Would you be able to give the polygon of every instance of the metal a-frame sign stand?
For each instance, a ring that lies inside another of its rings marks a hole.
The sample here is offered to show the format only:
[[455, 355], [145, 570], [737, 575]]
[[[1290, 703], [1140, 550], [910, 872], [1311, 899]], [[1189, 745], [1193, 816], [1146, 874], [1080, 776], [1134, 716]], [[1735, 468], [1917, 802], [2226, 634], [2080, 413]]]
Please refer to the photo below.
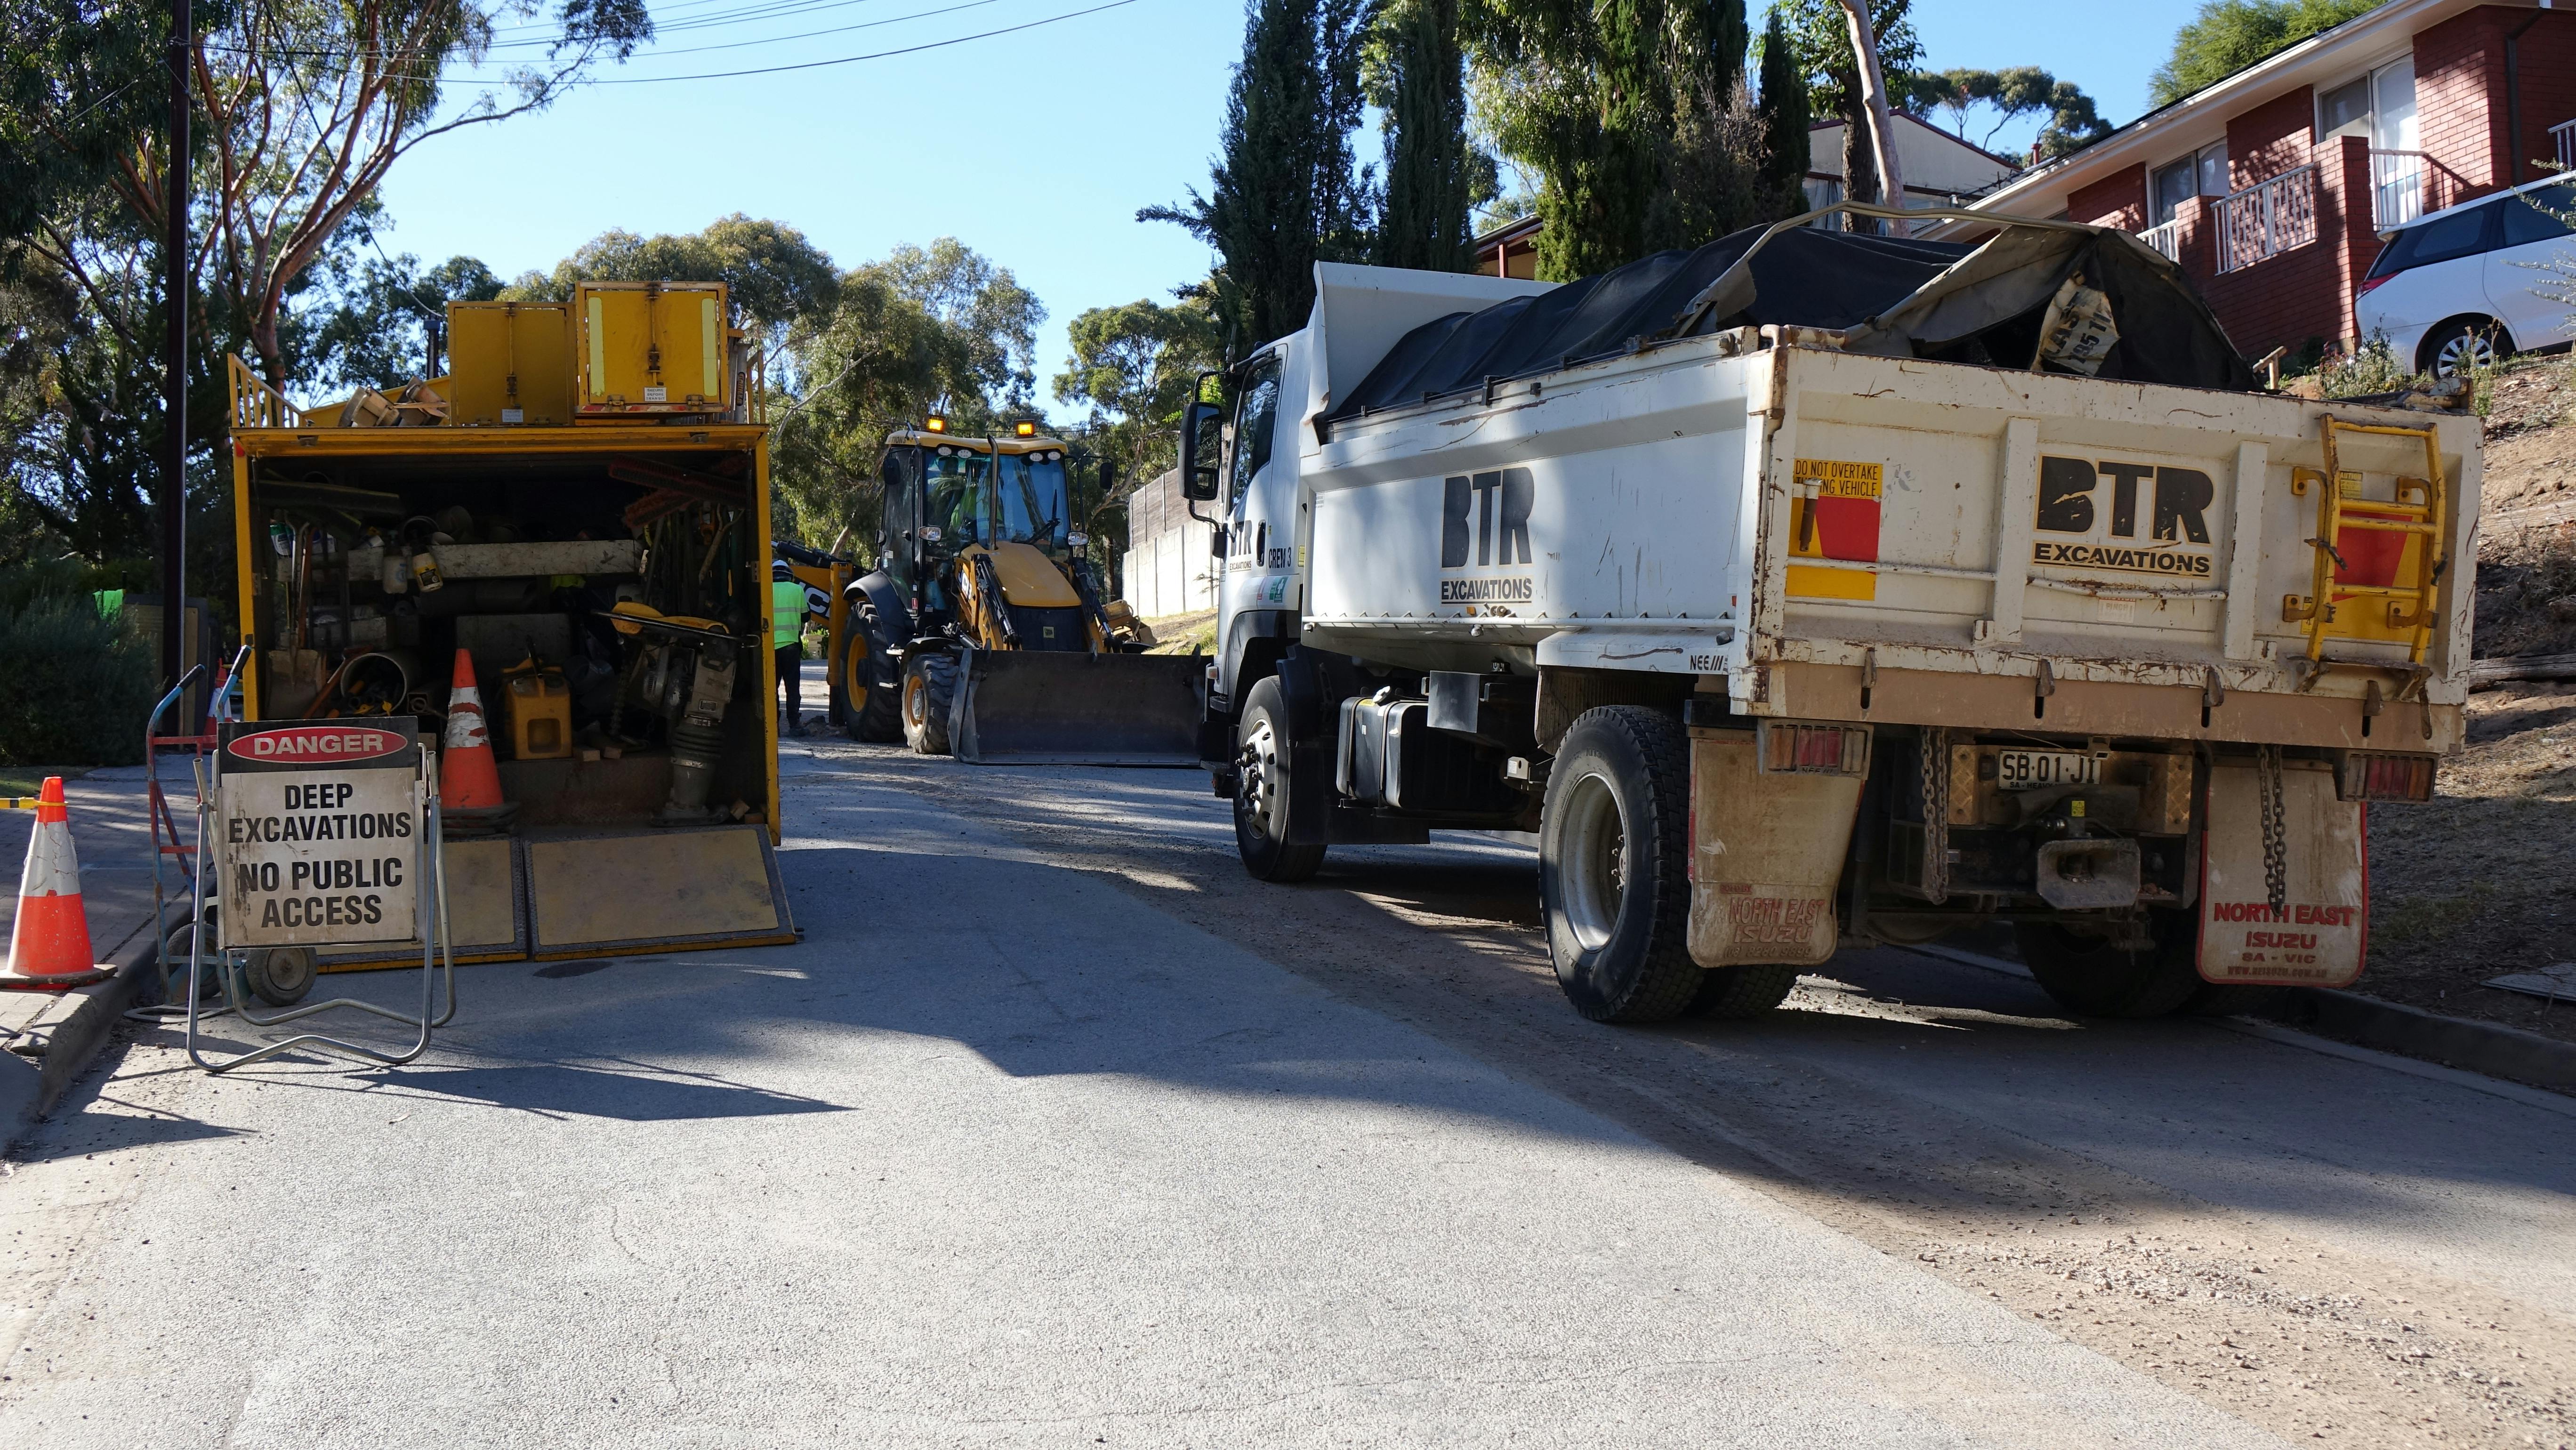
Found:
[[[195, 881], [196, 920], [203, 921], [209, 881], [218, 882], [217, 930], [227, 1010], [254, 1028], [274, 1027], [342, 1007], [370, 1013], [418, 1030], [410, 1048], [393, 1054], [325, 1035], [305, 1032], [219, 1062], [203, 1054], [198, 1039], [206, 957], [202, 932], [192, 934], [186, 1033], [189, 1058], [209, 1073], [222, 1073], [300, 1048], [326, 1052], [381, 1066], [403, 1066], [426, 1052], [433, 1030], [451, 1021], [457, 1007], [434, 754], [424, 749], [411, 717], [222, 724], [208, 781], [199, 761], [199, 840], [208, 847]], [[257, 1016], [244, 1002], [233, 958], [252, 949], [411, 942], [422, 944], [421, 999], [417, 1015], [346, 997]], [[444, 1008], [433, 1017], [434, 987], [444, 961]]]

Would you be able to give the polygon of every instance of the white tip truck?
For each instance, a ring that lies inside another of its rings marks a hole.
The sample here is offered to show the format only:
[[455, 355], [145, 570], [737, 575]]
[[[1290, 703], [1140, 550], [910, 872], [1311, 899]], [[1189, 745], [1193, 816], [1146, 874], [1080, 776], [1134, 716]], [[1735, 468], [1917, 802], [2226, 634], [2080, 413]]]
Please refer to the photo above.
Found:
[[1920, 942], [1959, 928], [2008, 921], [2037, 980], [2068, 1010], [2119, 1017], [2213, 1008], [2267, 985], [2350, 983], [2366, 953], [2368, 804], [2423, 799], [2461, 737], [2481, 441], [2475, 417], [2266, 394], [2173, 266], [2122, 232], [2029, 222], [1970, 247], [1785, 226], [1563, 285], [1322, 264], [1310, 323], [1231, 368], [1224, 407], [1195, 403], [1183, 418], [1182, 489], [1218, 507], [1224, 584], [1201, 750], [1253, 875], [1279, 883], [1310, 877], [1332, 844], [1423, 841], [1432, 829], [1536, 831], [1546, 931], [1563, 991], [1586, 1016], [1614, 1023], [1765, 1012], [1841, 945]]

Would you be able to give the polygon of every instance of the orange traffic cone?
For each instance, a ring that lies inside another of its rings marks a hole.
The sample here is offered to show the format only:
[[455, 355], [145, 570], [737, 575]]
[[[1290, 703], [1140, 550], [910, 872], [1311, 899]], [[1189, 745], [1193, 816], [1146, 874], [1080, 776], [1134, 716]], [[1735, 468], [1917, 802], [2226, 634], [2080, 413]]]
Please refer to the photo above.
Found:
[[48, 777], [41, 788], [35, 826], [26, 859], [7, 972], [0, 985], [21, 990], [58, 990], [102, 980], [114, 971], [94, 961], [61, 777]]
[[503, 797], [481, 698], [469, 652], [460, 647], [456, 654], [439, 771], [439, 798], [443, 820], [449, 828], [466, 834], [503, 827], [516, 810]]

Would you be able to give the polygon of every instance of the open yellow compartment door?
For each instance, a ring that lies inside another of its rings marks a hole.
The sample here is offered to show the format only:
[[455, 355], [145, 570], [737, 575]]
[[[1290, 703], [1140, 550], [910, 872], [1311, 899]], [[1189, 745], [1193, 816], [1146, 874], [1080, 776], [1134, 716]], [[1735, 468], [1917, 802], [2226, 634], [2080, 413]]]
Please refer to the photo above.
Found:
[[785, 944], [796, 936], [774, 853], [762, 828], [747, 825], [685, 830], [656, 830], [538, 839], [527, 842], [532, 956], [538, 959], [618, 953], [689, 950], [715, 946]]

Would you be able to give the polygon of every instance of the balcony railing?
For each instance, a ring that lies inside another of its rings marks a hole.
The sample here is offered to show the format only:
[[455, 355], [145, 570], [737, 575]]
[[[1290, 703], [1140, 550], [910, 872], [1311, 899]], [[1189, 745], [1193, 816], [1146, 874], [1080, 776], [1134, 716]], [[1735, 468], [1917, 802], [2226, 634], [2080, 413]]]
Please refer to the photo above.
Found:
[[2218, 203], [2218, 270], [2227, 273], [2314, 242], [2317, 238], [2316, 167], [2312, 164], [2290, 170], [2230, 195]]
[[2180, 263], [2181, 231], [2182, 218], [2178, 217], [2137, 233], [2139, 239], [2172, 262]]
[[2423, 152], [2373, 149], [2369, 153], [2373, 191], [2373, 228], [2384, 233], [2422, 216], [2427, 162]]
[[2576, 118], [2552, 126], [2550, 133], [2555, 143], [2556, 161], [2558, 168], [2562, 171], [2576, 170]]

